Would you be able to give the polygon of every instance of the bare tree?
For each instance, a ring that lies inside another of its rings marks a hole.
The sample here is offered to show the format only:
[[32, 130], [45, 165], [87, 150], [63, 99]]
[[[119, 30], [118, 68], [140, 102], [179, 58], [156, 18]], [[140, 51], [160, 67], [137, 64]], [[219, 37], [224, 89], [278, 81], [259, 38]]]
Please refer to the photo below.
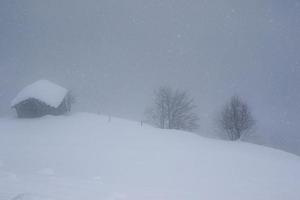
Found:
[[237, 140], [241, 138], [241, 136], [250, 131], [254, 127], [255, 123], [249, 108], [246, 102], [245, 102], [238, 96], [233, 96], [230, 101], [230, 102], [225, 105], [220, 115], [219, 124], [220, 129], [225, 132], [230, 140]]
[[69, 91], [66, 97], [66, 101], [65, 101], [68, 112], [72, 111], [71, 110], [71, 105], [75, 103], [76, 103], [76, 99], [74, 94], [73, 91]]
[[191, 131], [198, 128], [198, 117], [194, 112], [196, 107], [191, 99], [186, 92], [177, 90], [175, 91], [168, 87], [162, 87], [155, 91], [154, 96], [154, 105], [149, 109], [148, 109], [146, 113], [148, 120], [158, 127], [164, 129], [178, 129]]

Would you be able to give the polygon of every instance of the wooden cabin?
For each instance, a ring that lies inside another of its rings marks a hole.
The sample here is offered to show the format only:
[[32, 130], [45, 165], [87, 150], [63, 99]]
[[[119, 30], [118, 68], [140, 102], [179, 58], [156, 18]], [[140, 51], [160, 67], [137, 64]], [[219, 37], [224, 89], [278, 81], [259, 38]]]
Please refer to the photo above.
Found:
[[20, 118], [34, 118], [41, 117], [47, 115], [62, 115], [71, 111], [71, 100], [70, 94], [68, 90], [62, 87], [47, 80], [40, 80], [26, 87], [22, 90], [20, 92], [12, 102], [11, 107], [16, 110], [17, 116]]

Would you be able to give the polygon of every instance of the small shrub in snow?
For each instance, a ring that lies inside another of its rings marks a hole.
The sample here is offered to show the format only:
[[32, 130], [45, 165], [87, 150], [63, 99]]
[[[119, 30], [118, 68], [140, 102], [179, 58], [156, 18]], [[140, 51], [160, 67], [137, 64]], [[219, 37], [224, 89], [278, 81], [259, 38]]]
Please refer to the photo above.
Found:
[[254, 126], [255, 122], [253, 118], [250, 110], [246, 102], [244, 102], [241, 98], [237, 96], [233, 96], [230, 101], [230, 102], [226, 104], [220, 114], [219, 121], [218, 121], [220, 129], [227, 135], [230, 140], [237, 140], [241, 138], [241, 136], [250, 131]]

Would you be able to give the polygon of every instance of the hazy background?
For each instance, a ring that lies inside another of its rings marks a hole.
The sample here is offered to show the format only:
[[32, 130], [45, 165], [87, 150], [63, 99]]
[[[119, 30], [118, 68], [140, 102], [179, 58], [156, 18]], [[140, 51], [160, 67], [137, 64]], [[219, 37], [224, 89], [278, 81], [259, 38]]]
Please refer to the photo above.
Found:
[[0, 116], [12, 115], [10, 102], [21, 88], [41, 78], [48, 79], [73, 90], [77, 98], [76, 111], [88, 111], [138, 120], [143, 119], [144, 110], [151, 102], [153, 89], [163, 84], [189, 91], [197, 103], [201, 127], [198, 132], [205, 135], [216, 136], [212, 123], [218, 110], [231, 95], [238, 94], [248, 101], [258, 122], [256, 133], [249, 140], [278, 147], [296, 153], [300, 154], [300, 0], [250, 0], [246, 1], [234, 0], [221, 1], [213, 0], [69, 0], [0, 0]]

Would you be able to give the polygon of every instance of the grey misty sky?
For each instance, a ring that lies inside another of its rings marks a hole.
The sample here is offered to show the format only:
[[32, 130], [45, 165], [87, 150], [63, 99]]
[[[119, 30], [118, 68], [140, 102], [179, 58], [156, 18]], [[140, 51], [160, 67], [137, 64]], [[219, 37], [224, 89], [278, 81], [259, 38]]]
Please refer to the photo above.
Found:
[[254, 0], [248, 1], [230, 0], [226, 1], [214, 0], [127, 0], [123, 1], [111, 0], [28, 0], [24, 1], [12, 0], [0, 0], [0, 89], [1, 101], [0, 110], [2, 115], [8, 115], [10, 101], [22, 87], [41, 78], [46, 78], [72, 89], [77, 97], [76, 110], [100, 112], [132, 119], [141, 119], [145, 108], [151, 103], [153, 89], [161, 85], [169, 85], [175, 88], [188, 90], [197, 103], [202, 127], [209, 127], [214, 115], [223, 103], [233, 94], [238, 94], [247, 99], [259, 121], [261, 131], [272, 132], [289, 132], [300, 144], [300, 137], [296, 133], [299, 128], [300, 98], [300, 4], [299, 0]]

